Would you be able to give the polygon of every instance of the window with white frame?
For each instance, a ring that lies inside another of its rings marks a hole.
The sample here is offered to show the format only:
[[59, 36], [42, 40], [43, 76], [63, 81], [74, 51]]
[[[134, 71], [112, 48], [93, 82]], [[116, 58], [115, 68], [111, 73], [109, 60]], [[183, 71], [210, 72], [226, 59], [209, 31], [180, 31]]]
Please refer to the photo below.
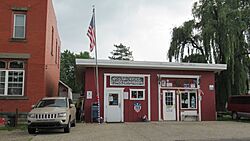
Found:
[[130, 89], [130, 100], [144, 100], [145, 98], [145, 89]]
[[4, 61], [0, 61], [0, 95], [4, 95], [5, 91], [5, 73], [7, 72], [3, 71], [6, 69], [6, 62]]
[[26, 20], [26, 14], [14, 14], [14, 21], [13, 34], [13, 38], [17, 38], [24, 39], [25, 37], [25, 30], [26, 26], [25, 28]]
[[[3, 64], [4, 61], [0, 61], [0, 96], [23, 96], [24, 94], [24, 76], [25, 72], [24, 67], [24, 62], [22, 61], [17, 61], [5, 62], [5, 68], [3, 68], [1, 64]], [[6, 65], [7, 67], [6, 63], [10, 64], [8, 66], [7, 68]]]
[[0, 95], [4, 95], [5, 93], [5, 75], [6, 77], [5, 73], [7, 72], [0, 70]]
[[196, 92], [192, 92], [194, 91], [190, 92], [182, 92], [181, 95], [181, 108], [184, 109], [196, 109], [197, 97]]

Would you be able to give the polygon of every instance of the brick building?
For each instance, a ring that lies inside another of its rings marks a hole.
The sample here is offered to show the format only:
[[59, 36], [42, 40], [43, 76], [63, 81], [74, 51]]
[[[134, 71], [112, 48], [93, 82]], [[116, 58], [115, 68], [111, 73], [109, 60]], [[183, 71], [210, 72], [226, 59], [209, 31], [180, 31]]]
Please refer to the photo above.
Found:
[[41, 98], [45, 96], [54, 96], [58, 95], [58, 88], [60, 65], [60, 40], [57, 28], [57, 23], [52, 1], [53, 0], [5, 0], [0, 2], [0, 77], [0, 114], [15, 112], [17, 107], [20, 113], [24, 112], [25, 113], [31, 109], [31, 105], [36, 103]]

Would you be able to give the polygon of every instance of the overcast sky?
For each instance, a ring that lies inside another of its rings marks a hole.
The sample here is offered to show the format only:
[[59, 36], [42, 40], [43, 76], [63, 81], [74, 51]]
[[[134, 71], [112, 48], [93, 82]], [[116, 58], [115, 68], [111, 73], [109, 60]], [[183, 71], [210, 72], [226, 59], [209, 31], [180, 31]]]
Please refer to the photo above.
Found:
[[[183, 22], [192, 18], [191, 12], [193, 4], [196, 0], [53, 0], [55, 10], [57, 18], [58, 26], [62, 44], [61, 47], [62, 51], [66, 49], [78, 53], [81, 51], [89, 51], [89, 40], [86, 34], [92, 14], [92, 5], [95, 4], [96, 14], [96, 24], [98, 59], [107, 59], [111, 55], [110, 52], [114, 49], [114, 44], [119, 44], [121, 43], [126, 46], [129, 46], [131, 51], [133, 51], [134, 60], [139, 61], [167, 61], [167, 51], [170, 45], [171, 36], [171, 32], [174, 27], [182, 24]], [[94, 53], [90, 53], [93, 57]]]

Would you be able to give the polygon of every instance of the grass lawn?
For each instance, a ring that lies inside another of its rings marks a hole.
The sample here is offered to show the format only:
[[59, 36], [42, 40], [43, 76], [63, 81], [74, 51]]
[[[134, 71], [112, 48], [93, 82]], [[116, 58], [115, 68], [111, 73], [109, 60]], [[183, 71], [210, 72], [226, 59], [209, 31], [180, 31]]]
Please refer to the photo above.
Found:
[[16, 129], [21, 130], [27, 130], [27, 124], [23, 123], [22, 124], [18, 124], [16, 127], [4, 126], [0, 126], [0, 130], [9, 130], [7, 131], [18, 130]]

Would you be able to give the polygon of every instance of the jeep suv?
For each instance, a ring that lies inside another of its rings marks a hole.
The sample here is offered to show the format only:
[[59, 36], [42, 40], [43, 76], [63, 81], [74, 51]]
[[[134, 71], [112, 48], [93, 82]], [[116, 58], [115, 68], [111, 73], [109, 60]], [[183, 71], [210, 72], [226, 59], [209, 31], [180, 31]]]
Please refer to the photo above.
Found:
[[76, 110], [75, 106], [72, 101], [72, 100], [66, 97], [48, 97], [41, 99], [33, 108], [29, 113], [27, 118], [28, 122], [28, 132], [33, 135], [36, 131], [36, 129], [64, 129], [65, 134], [70, 132], [70, 130], [71, 126], [75, 126], [76, 122]]

